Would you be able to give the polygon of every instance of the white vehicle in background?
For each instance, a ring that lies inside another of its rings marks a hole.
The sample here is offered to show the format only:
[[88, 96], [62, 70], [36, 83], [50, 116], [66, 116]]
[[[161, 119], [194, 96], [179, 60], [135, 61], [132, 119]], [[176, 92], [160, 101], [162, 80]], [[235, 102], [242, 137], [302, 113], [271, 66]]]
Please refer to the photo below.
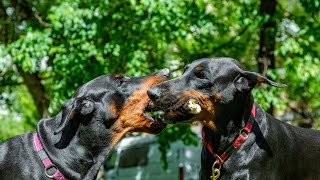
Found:
[[201, 149], [200, 142], [198, 146], [186, 146], [180, 141], [170, 144], [170, 148], [167, 153], [168, 166], [167, 170], [162, 169], [161, 154], [159, 150], [159, 145], [156, 141], [156, 137], [151, 135], [141, 136], [125, 138], [117, 145], [113, 153], [109, 156], [105, 166], [106, 171], [105, 176], [107, 180], [198, 180], [199, 178]]

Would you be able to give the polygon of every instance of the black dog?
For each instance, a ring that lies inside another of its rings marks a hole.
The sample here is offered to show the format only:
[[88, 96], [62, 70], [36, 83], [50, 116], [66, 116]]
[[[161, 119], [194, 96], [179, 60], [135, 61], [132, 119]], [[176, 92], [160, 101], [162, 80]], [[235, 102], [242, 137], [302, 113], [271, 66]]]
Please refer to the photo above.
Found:
[[169, 75], [169, 71], [165, 69], [156, 73], [142, 77], [128, 77], [121, 75], [107, 75], [101, 76], [87, 83], [78, 89], [71, 99], [62, 106], [62, 109], [58, 115], [50, 119], [39, 121], [37, 128], [37, 133], [31, 132], [14, 137], [0, 144], [0, 179], [6, 180], [17, 179], [57, 179], [61, 180], [66, 179], [94, 179], [106, 156], [114, 146], [126, 132], [131, 131], [154, 133], [159, 133], [166, 125], [160, 121], [154, 120], [150, 117], [144, 115], [144, 111], [150, 101], [146, 91], [155, 84], [165, 81]]
[[[166, 82], [161, 83], [148, 90], [148, 94], [155, 104], [164, 110], [166, 118], [170, 123], [179, 122], [185, 122], [200, 121], [205, 125], [203, 128], [203, 141], [205, 145], [202, 150], [201, 161], [201, 170], [200, 175], [201, 179], [243, 179], [265, 179], [270, 180], [277, 179], [320, 179], [320, 131], [311, 130], [292, 126], [275, 119], [263, 110], [259, 105], [255, 104], [251, 92], [257, 83], [264, 83], [272, 86], [283, 87], [286, 85], [277, 84], [262, 76], [253, 72], [244, 71], [236, 60], [229, 58], [213, 58], [211, 59], [203, 59], [197, 60], [186, 66], [184, 74], [180, 77]], [[190, 99], [203, 108], [200, 113], [190, 110]]]

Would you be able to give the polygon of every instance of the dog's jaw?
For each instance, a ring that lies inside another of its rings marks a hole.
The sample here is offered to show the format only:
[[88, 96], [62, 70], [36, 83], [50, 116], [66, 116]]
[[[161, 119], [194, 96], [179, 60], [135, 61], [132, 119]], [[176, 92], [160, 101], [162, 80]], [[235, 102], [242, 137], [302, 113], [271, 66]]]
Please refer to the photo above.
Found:
[[113, 132], [112, 133], [113, 138], [112, 143], [113, 146], [123, 137], [125, 133], [134, 131], [135, 132], [144, 132], [152, 134], [156, 134], [161, 132], [167, 125], [161, 121], [157, 119], [156, 120], [151, 117], [144, 114], [144, 112], [148, 105], [149, 105], [150, 99], [147, 94], [147, 90], [157, 84], [168, 80], [168, 78], [164, 76], [156, 76], [152, 76], [145, 79], [138, 90], [132, 93], [132, 94], [125, 103], [122, 107], [120, 111], [119, 116], [114, 124], [111, 128]]

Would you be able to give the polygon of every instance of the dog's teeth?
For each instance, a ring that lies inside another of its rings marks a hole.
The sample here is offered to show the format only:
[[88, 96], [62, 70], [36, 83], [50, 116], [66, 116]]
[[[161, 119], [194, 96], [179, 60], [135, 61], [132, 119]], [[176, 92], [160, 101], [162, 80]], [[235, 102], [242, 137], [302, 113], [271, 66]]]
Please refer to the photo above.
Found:
[[190, 109], [189, 113], [194, 114], [199, 114], [201, 111], [201, 107], [197, 102], [197, 100], [193, 99], [189, 99], [188, 104], [188, 108]]

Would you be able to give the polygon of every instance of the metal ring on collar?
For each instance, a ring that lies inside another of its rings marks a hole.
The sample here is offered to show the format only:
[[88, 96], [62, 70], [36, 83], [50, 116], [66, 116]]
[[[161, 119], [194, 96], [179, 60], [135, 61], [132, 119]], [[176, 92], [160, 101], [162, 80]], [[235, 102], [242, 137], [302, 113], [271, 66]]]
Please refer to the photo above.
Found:
[[[218, 159], [221, 163], [222, 165], [223, 161], [219, 155], [217, 154], [215, 154], [214, 157]], [[214, 165], [216, 162], [215, 160]]]
[[[46, 177], [53, 179], [54, 177], [55, 172], [57, 172], [58, 170], [58, 168], [54, 165], [53, 165], [50, 167], [45, 169], [45, 173]], [[56, 169], [54, 170], [56, 171], [51, 175], [48, 174], [48, 170], [52, 168]]]
[[[212, 170], [215, 169], [219, 169], [220, 170], [221, 169], [221, 165], [215, 163], [217, 162], [215, 161], [212, 166]], [[217, 166], [217, 168], [214, 167]], [[222, 161], [221, 160], [221, 162], [222, 162]]]

